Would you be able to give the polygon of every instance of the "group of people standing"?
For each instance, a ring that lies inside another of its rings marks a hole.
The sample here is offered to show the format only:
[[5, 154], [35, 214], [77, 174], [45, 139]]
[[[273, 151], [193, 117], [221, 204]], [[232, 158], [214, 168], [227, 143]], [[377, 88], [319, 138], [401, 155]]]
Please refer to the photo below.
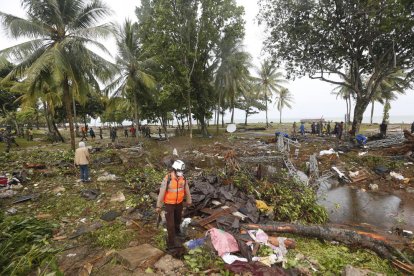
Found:
[[[335, 125], [332, 131], [331, 126], [331, 122], [323, 123], [325, 122], [320, 121], [318, 122], [312, 122], [311, 125], [311, 132], [310, 130], [311, 135], [316, 135], [321, 136], [326, 135], [330, 136], [331, 135], [337, 135], [335, 136], [339, 138], [337, 139], [342, 139], [342, 137], [344, 129], [344, 122], [335, 122]], [[301, 135], [305, 135], [306, 131], [304, 122], [301, 122], [301, 124], [299, 128], [299, 132]], [[297, 125], [295, 121], [292, 126], [292, 136], [295, 137], [297, 133]]]

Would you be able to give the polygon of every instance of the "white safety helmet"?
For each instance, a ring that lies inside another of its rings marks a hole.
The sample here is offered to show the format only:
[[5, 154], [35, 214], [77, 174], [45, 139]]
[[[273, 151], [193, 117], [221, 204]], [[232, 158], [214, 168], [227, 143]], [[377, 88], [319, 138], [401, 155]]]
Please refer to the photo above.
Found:
[[172, 168], [175, 170], [181, 171], [185, 170], [185, 164], [184, 162], [180, 160], [177, 160], [173, 163]]

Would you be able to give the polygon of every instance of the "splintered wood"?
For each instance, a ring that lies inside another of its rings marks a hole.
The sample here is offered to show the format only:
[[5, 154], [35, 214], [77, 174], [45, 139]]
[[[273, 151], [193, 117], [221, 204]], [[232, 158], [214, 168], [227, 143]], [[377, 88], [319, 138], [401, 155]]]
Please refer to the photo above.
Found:
[[349, 176], [353, 183], [355, 183], [366, 180], [367, 179], [371, 176], [370, 174], [367, 170], [363, 169], [354, 174], [350, 174]]
[[225, 164], [226, 174], [228, 175], [232, 175], [236, 172], [240, 170], [240, 166], [237, 160], [236, 159], [236, 154], [234, 150], [230, 150], [226, 152], [224, 157], [226, 166]]

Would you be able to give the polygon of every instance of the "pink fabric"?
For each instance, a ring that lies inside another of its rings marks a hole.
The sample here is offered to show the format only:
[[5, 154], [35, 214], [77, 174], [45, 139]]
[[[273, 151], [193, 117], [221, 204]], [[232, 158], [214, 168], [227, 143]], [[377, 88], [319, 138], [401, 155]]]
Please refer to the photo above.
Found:
[[211, 238], [211, 241], [214, 247], [217, 251], [219, 256], [221, 256], [227, 253], [235, 252], [239, 251], [238, 245], [236, 239], [230, 234], [226, 232], [216, 228], [213, 228], [206, 232], [209, 233]]

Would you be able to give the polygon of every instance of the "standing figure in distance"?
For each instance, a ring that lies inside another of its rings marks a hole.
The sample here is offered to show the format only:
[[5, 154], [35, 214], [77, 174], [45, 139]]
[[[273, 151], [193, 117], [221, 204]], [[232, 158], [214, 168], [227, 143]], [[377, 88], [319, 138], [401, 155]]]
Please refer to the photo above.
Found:
[[74, 161], [75, 165], [80, 167], [80, 179], [82, 182], [86, 182], [90, 181], [89, 176], [89, 167], [90, 158], [88, 149], [85, 144], [84, 142], [79, 142], [79, 147], [75, 152], [75, 159]]

